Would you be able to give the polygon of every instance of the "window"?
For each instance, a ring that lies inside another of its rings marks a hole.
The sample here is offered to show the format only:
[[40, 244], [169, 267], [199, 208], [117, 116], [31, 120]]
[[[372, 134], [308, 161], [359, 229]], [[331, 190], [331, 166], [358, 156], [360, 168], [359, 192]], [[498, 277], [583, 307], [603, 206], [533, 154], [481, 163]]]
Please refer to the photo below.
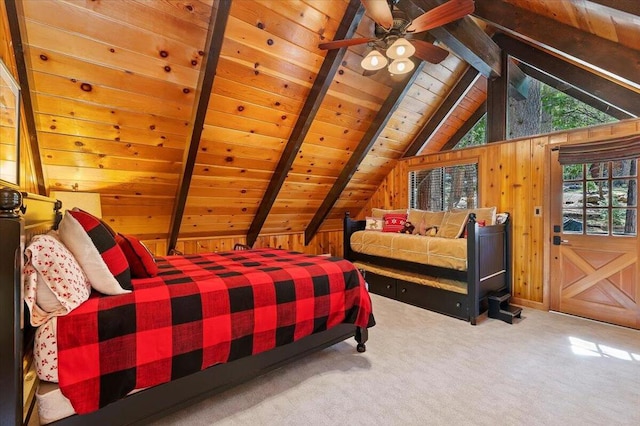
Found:
[[574, 234], [624, 236], [636, 236], [637, 229], [637, 159], [632, 159], [579, 164], [563, 164], [563, 232]]
[[459, 149], [472, 146], [486, 145], [486, 126], [487, 116], [485, 113], [482, 118], [478, 121], [460, 141], [455, 145], [453, 149]]
[[409, 204], [411, 208], [434, 211], [445, 211], [454, 208], [477, 208], [478, 180], [478, 167], [477, 163], [410, 171], [409, 176], [410, 187]]
[[[567, 130], [586, 127], [604, 123], [617, 121], [617, 119], [575, 97], [581, 92], [574, 87], [551, 76], [546, 76], [547, 83], [555, 85], [552, 87], [529, 75], [522, 86], [526, 88], [525, 93], [510, 88], [508, 95], [507, 116], [507, 139], [512, 139], [563, 130]], [[518, 65], [526, 72], [536, 71], [525, 64]], [[516, 66], [513, 61], [509, 61], [509, 67]], [[545, 73], [536, 73], [542, 77]]]

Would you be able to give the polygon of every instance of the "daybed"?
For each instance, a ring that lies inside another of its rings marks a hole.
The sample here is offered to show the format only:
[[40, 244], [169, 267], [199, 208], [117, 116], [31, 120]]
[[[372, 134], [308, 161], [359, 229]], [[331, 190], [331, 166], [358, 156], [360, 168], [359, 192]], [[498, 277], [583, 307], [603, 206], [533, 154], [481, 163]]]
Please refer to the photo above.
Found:
[[[103, 295], [90, 281], [87, 298], [74, 307], [65, 302], [62, 314], [51, 319], [52, 313], [33, 305], [31, 283], [36, 282], [39, 288], [53, 276], [41, 271], [42, 265], [50, 265], [51, 256], [68, 260], [67, 252], [42, 249], [58, 244], [54, 237], [64, 240], [60, 201], [3, 188], [0, 192], [0, 229], [2, 237], [0, 248], [0, 344], [3, 354], [0, 364], [0, 425], [23, 424], [34, 410], [35, 400], [43, 401], [45, 422], [67, 415], [55, 424], [110, 425], [144, 423], [203, 399], [311, 353], [355, 336], [359, 353], [364, 351], [368, 327], [374, 325], [370, 299], [360, 272], [349, 262], [341, 258], [308, 255], [280, 250], [247, 250], [160, 258], [142, 267], [157, 266], [157, 276], [130, 279], [130, 291], [124, 286], [113, 295]], [[58, 375], [59, 384], [42, 382], [36, 399], [36, 370], [43, 374]], [[51, 348], [47, 326], [57, 329], [57, 352], [40, 351], [41, 346]], [[53, 417], [48, 401], [68, 398], [67, 405]], [[79, 274], [65, 280], [68, 289], [84, 283]], [[105, 260], [112, 248], [95, 246]], [[57, 362], [57, 372], [45, 367], [52, 360]], [[37, 330], [30, 327], [30, 322], [44, 322]], [[49, 232], [62, 221], [59, 233]], [[120, 281], [126, 270], [112, 276]], [[34, 350], [34, 337], [40, 341]], [[78, 211], [73, 217], [84, 218]]]
[[[389, 230], [396, 232], [382, 232], [381, 225], [371, 217], [366, 220], [354, 220], [346, 213], [344, 221], [344, 257], [353, 262], [362, 270], [371, 292], [465, 320], [475, 325], [480, 314], [488, 308], [488, 297], [499, 298], [501, 302], [509, 297], [511, 286], [510, 237], [509, 214], [498, 215], [499, 224], [495, 223], [495, 210], [487, 216], [489, 209], [463, 210], [441, 213], [405, 210], [387, 211], [374, 208], [374, 215], [378, 209], [378, 221], [400, 216], [402, 220], [413, 219], [416, 224], [420, 219], [419, 214], [425, 215], [420, 227], [406, 235], [401, 227]], [[476, 215], [482, 215], [481, 222]]]

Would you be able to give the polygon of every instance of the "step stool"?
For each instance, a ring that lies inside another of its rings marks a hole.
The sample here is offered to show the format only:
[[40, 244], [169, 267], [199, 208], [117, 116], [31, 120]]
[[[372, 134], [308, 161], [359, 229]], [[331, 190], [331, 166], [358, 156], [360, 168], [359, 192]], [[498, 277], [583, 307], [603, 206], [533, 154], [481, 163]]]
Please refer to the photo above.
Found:
[[513, 325], [513, 318], [521, 318], [522, 308], [508, 304], [511, 296], [511, 293], [496, 293], [488, 296], [488, 306], [489, 304], [488, 315], [490, 318], [499, 319]]

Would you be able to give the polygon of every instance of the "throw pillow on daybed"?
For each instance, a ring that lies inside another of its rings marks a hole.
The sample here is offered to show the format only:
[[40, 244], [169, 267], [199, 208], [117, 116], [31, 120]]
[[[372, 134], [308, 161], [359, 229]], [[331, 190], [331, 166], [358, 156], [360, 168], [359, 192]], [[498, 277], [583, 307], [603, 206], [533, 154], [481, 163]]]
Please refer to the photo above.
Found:
[[468, 220], [468, 211], [457, 212], [449, 211], [445, 212], [441, 225], [438, 230], [436, 236], [446, 238], [459, 238], [462, 234]]
[[104, 294], [111, 295], [127, 293], [131, 288], [131, 276], [129, 266], [124, 253], [108, 230], [99, 219], [88, 213], [78, 210], [67, 210], [59, 226], [58, 233], [62, 242], [74, 254], [94, 289]]
[[380, 231], [382, 231], [384, 224], [384, 219], [380, 218], [370, 217], [366, 217], [366, 221], [365, 230]]
[[130, 235], [116, 234], [116, 240], [125, 255], [134, 278], [144, 278], [155, 277], [158, 273], [158, 267], [154, 257], [147, 247], [138, 239]]
[[384, 215], [384, 225], [382, 231], [385, 232], [392, 232], [397, 233], [402, 230], [407, 219], [407, 213], [389, 213]]

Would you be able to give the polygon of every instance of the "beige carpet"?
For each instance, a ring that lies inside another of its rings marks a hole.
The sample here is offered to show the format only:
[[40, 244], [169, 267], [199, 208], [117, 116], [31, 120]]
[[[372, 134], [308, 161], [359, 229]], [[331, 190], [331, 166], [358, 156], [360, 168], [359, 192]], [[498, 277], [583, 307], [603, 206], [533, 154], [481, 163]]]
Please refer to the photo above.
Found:
[[520, 322], [513, 325], [485, 318], [475, 327], [461, 321], [373, 295], [374, 310], [378, 325], [371, 329], [366, 354], [356, 353], [354, 341], [344, 342], [158, 421], [152, 425], [539, 425], [640, 425], [640, 332], [563, 315], [526, 309]]

